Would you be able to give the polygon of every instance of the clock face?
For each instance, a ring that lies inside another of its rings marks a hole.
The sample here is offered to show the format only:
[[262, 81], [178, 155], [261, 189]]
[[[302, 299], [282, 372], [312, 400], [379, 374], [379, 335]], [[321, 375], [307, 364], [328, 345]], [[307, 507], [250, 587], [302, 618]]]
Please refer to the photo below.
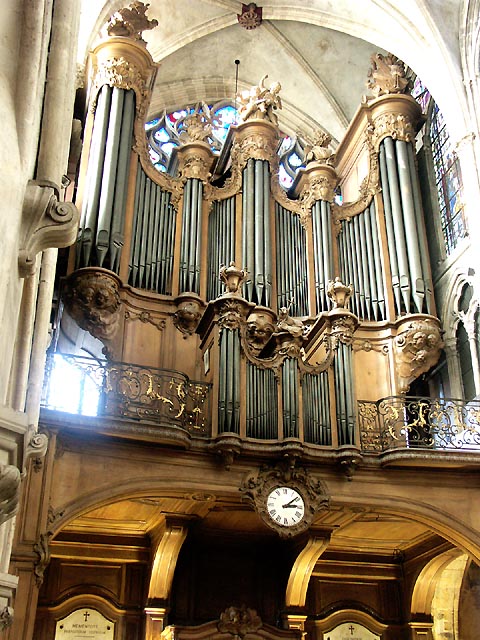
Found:
[[270, 517], [277, 525], [281, 526], [290, 527], [298, 524], [303, 520], [305, 513], [305, 506], [304, 501], [300, 493], [291, 487], [286, 486], [282, 486], [274, 489], [269, 493], [267, 501], [267, 510]]

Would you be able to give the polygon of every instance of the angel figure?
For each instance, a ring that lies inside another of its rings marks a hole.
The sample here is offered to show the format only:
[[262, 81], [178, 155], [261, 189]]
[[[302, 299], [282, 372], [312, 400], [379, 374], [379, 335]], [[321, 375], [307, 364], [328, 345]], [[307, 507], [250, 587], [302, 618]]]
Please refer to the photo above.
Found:
[[257, 86], [252, 87], [250, 90], [241, 92], [239, 98], [241, 105], [239, 111], [240, 117], [244, 122], [249, 119], [255, 118], [268, 120], [278, 126], [278, 119], [275, 111], [282, 108], [282, 104], [279, 94], [282, 85], [278, 82], [271, 83], [270, 87], [266, 87], [264, 83], [268, 75], [264, 75]]

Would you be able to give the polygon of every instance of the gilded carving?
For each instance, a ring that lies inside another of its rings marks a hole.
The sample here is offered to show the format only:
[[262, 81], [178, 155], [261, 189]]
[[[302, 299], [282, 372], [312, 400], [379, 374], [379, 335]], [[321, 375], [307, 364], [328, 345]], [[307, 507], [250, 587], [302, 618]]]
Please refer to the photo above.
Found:
[[250, 119], [258, 119], [267, 120], [277, 126], [278, 124], [278, 118], [275, 112], [283, 107], [279, 93], [281, 89], [281, 84], [277, 81], [271, 84], [270, 87], [266, 87], [264, 83], [268, 75], [264, 75], [258, 85], [254, 86], [249, 90], [244, 91], [239, 94], [238, 99], [240, 104], [239, 109], [239, 116], [243, 123]]
[[396, 140], [400, 140], [408, 142], [412, 142], [415, 138], [415, 129], [409, 117], [403, 113], [395, 112], [388, 112], [380, 115], [375, 119], [373, 125], [370, 126], [369, 132], [374, 146], [377, 150], [381, 141], [387, 137], [391, 137]]
[[27, 185], [23, 205], [22, 218], [24, 222], [23, 237], [21, 241], [18, 262], [20, 277], [26, 277], [35, 273], [36, 256], [39, 252], [51, 247], [65, 247], [71, 245], [75, 240], [79, 218], [79, 212], [74, 204], [60, 201], [59, 186], [49, 181], [40, 181], [30, 180]]
[[335, 350], [339, 342], [347, 345], [351, 345], [353, 341], [353, 335], [359, 324], [358, 318], [352, 313], [345, 310], [343, 314], [332, 318], [331, 323], [331, 328], [332, 346]]
[[144, 31], [154, 29], [158, 24], [157, 19], [149, 19], [146, 15], [146, 11], [150, 5], [142, 3], [138, 0], [134, 0], [127, 8], [123, 8], [115, 12], [110, 19], [107, 25], [107, 32], [109, 36], [120, 36], [132, 38], [143, 42], [142, 33]]
[[121, 303], [119, 293], [120, 282], [117, 276], [110, 272], [94, 268], [85, 268], [77, 271], [70, 275], [66, 282], [64, 293], [64, 300], [66, 309], [79, 326], [101, 341], [110, 340], [114, 337], [119, 327]]
[[248, 5], [242, 4], [242, 14], [237, 14], [237, 18], [240, 25], [247, 30], [252, 30], [256, 28], [261, 25], [262, 19], [262, 8], [257, 6], [255, 3], [251, 2]]
[[141, 118], [144, 113], [149, 94], [144, 77], [138, 67], [123, 56], [110, 58], [100, 63], [94, 81], [94, 86], [97, 91], [104, 85], [115, 87], [126, 90], [134, 89], [137, 97], [136, 109], [138, 118]]
[[[369, 167], [368, 174], [362, 182], [359, 188], [360, 196], [357, 200], [353, 202], [343, 203], [341, 206], [335, 203], [332, 204], [332, 210], [334, 225], [337, 233], [341, 232], [341, 226], [340, 221], [349, 219], [358, 214], [364, 212], [369, 205], [372, 199], [380, 190], [380, 179], [378, 154], [373, 140], [374, 128], [371, 124], [367, 129], [365, 144], [367, 145], [369, 154]], [[378, 144], [381, 140], [375, 140]]]
[[371, 61], [372, 65], [368, 73], [367, 88], [372, 91], [376, 98], [383, 95], [392, 94], [404, 93], [408, 92], [410, 85], [409, 81], [406, 77], [405, 66], [402, 61], [392, 54], [385, 55], [378, 53], [371, 56]]
[[346, 285], [342, 283], [339, 277], [336, 277], [334, 281], [330, 280], [327, 286], [327, 295], [332, 301], [334, 308], [348, 308], [349, 302], [353, 292], [353, 285]]
[[255, 610], [242, 605], [242, 607], [229, 606], [221, 615], [217, 627], [220, 633], [229, 633], [236, 637], [242, 637], [249, 633], [254, 633], [262, 627], [262, 621]]
[[181, 129], [178, 131], [178, 120], [175, 126], [175, 130], [181, 143], [186, 144], [190, 142], [199, 141], [208, 142], [208, 138], [212, 135], [212, 127], [218, 124], [218, 119], [214, 117], [206, 102], [200, 102], [195, 105], [194, 109], [191, 113], [187, 114], [181, 123]]
[[235, 163], [240, 170], [247, 162], [251, 158], [269, 161], [270, 163], [276, 157], [277, 137], [266, 135], [256, 127], [249, 135], [242, 136], [238, 143], [234, 144], [231, 155], [232, 159], [232, 164]]
[[401, 393], [406, 393], [412, 381], [422, 374], [428, 371], [438, 360], [443, 344], [439, 325], [432, 319], [425, 318], [409, 322], [405, 330], [398, 334], [394, 341], [394, 349], [397, 374], [399, 378]]

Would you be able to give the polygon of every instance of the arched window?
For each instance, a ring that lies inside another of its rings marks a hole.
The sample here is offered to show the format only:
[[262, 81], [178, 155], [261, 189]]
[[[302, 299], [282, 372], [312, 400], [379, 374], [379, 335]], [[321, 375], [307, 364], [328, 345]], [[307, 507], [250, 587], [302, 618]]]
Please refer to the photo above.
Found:
[[[436, 202], [432, 205], [433, 213], [437, 214], [445, 256], [450, 255], [458, 245], [459, 241], [467, 235], [464, 213], [462, 177], [458, 158], [451, 142], [445, 122], [441, 112], [420, 78], [416, 77], [411, 95], [418, 101], [427, 117], [423, 132], [424, 138], [424, 146], [427, 150], [426, 161], [430, 163], [430, 171], [427, 170], [428, 178], [435, 184]], [[421, 191], [426, 197], [426, 188]]]

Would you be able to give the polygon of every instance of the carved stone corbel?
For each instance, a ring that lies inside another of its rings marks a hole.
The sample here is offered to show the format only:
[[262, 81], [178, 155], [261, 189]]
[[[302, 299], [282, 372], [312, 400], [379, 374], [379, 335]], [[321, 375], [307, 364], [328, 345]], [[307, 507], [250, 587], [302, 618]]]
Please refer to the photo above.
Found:
[[0, 613], [0, 632], [12, 625], [13, 621], [13, 610], [10, 606], [5, 606]]
[[433, 317], [420, 316], [416, 318], [404, 319], [399, 327], [399, 332], [394, 341], [394, 349], [396, 370], [399, 381], [399, 391], [406, 394], [412, 381], [436, 364], [440, 356], [441, 350], [444, 346], [440, 330], [439, 321]]
[[22, 215], [24, 226], [23, 236], [19, 253], [18, 262], [20, 277], [26, 277], [35, 273], [36, 256], [39, 252], [52, 247], [65, 247], [70, 245], [75, 241], [79, 217], [79, 212], [73, 203], [61, 202], [59, 188], [55, 183], [46, 180], [42, 181], [32, 180], [28, 182], [24, 198]]

